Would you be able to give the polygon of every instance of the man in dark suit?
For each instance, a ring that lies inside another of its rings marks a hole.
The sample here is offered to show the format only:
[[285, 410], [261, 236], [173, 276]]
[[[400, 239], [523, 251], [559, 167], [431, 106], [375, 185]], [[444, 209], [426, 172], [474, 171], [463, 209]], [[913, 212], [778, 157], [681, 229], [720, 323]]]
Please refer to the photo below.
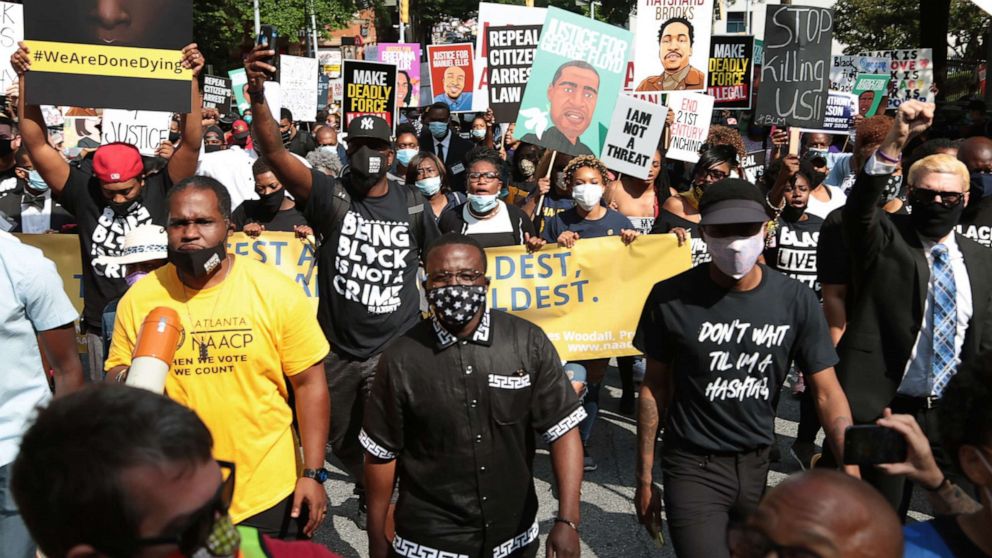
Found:
[[[913, 414], [928, 436], [935, 456], [946, 472], [950, 463], [936, 438], [935, 409], [946, 385], [961, 363], [992, 346], [991, 301], [992, 253], [953, 230], [968, 200], [969, 171], [951, 155], [937, 154], [922, 159], [909, 168], [908, 179], [911, 215], [887, 215], [876, 205], [890, 176], [894, 172], [908, 141], [932, 125], [934, 105], [911, 100], [901, 105], [891, 131], [860, 172], [843, 210], [843, 227], [850, 249], [852, 272], [847, 329], [837, 348], [841, 360], [836, 370], [850, 402], [855, 423], [873, 424], [888, 406], [895, 413]], [[913, 486], [902, 477], [889, 477], [867, 466], [861, 472], [905, 516]]]
[[474, 147], [472, 142], [462, 138], [453, 132], [450, 127], [450, 109], [446, 103], [435, 103], [427, 110], [427, 129], [418, 138], [421, 151], [428, 152], [436, 155], [444, 162], [449, 179], [449, 183], [453, 190], [464, 192], [466, 190], [465, 161], [466, 155]]

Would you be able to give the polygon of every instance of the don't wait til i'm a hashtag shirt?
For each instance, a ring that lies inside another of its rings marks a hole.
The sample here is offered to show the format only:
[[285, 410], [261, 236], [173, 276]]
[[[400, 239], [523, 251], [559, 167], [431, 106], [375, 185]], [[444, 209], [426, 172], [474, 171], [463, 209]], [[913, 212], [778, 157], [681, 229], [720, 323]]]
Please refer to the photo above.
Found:
[[[298, 285], [275, 268], [247, 258], [237, 257], [228, 276], [219, 285], [198, 291], [183, 288], [172, 263], [161, 268], [134, 284], [119, 302], [111, 349], [105, 368], [109, 370], [120, 365], [129, 366], [140, 328], [147, 314], [159, 306], [171, 307], [178, 313], [184, 330], [166, 381], [166, 395], [195, 411], [213, 435], [215, 458], [236, 463], [237, 469], [235, 493], [230, 515], [235, 523], [273, 507], [292, 493], [297, 480], [296, 447], [291, 427], [293, 414], [288, 404], [287, 379], [320, 362], [330, 350], [317, 322], [314, 309]], [[202, 353], [201, 344], [206, 346], [206, 359]]]
[[709, 276], [709, 264], [704, 264], [655, 285], [645, 303], [633, 344], [651, 358], [670, 366], [674, 384], [674, 396], [668, 424], [669, 432], [702, 450], [717, 452], [743, 452], [774, 443], [775, 397], [793, 361], [804, 371], [817, 372], [835, 365], [838, 359], [830, 339], [826, 322], [814, 293], [804, 285], [762, 265], [762, 280], [756, 288], [745, 292], [729, 291], [716, 285]]

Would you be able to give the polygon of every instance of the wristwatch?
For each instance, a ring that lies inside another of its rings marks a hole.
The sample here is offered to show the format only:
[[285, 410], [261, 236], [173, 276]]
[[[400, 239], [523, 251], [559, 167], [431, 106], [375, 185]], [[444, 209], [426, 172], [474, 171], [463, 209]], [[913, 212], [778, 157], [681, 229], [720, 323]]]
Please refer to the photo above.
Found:
[[323, 467], [319, 469], [304, 469], [302, 475], [305, 478], [309, 478], [314, 480], [322, 484], [326, 482], [329, 479], [330, 475], [329, 471]]

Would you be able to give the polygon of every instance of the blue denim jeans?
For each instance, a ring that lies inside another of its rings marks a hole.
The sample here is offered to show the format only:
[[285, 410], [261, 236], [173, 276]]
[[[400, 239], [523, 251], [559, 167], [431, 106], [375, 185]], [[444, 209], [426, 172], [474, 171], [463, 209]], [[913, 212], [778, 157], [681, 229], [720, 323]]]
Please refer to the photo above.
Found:
[[19, 514], [10, 490], [10, 477], [11, 463], [0, 467], [0, 542], [0, 558], [33, 558], [35, 554], [35, 545]]

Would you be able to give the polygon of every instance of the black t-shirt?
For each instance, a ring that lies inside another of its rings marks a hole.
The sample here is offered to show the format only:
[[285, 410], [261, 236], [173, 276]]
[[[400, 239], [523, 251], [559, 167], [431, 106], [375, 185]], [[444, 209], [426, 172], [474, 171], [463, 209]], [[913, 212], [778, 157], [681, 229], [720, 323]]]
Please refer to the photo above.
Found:
[[676, 215], [662, 208], [651, 230], [651, 234], [663, 234], [671, 232], [675, 228], [682, 228], [689, 232], [691, 243], [691, 261], [693, 267], [697, 266], [702, 263], [708, 263], [711, 259], [707, 245], [702, 236], [699, 223], [693, 222]]
[[305, 157], [310, 152], [316, 149], [316, 143], [310, 133], [304, 130], [299, 130], [286, 146], [287, 150], [301, 157]]
[[780, 217], [773, 241], [764, 254], [766, 263], [773, 268], [813, 289], [819, 299], [821, 295], [820, 283], [817, 279], [817, 246], [823, 219], [814, 215], [806, 214], [808, 219], [791, 222]]
[[88, 329], [100, 333], [102, 313], [108, 302], [123, 295], [127, 288], [124, 278], [126, 273], [125, 266], [116, 264], [96, 264], [91, 260], [102, 255], [118, 255], [122, 252], [125, 235], [138, 226], [150, 223], [165, 226], [168, 214], [167, 193], [172, 184], [166, 171], [147, 176], [140, 195], [123, 216], [116, 214], [103, 197], [99, 180], [91, 174], [70, 165], [70, 172], [65, 186], [58, 199], [64, 208], [76, 218], [79, 234], [82, 264], [84, 305], [83, 318]]
[[811, 290], [766, 266], [761, 266], [762, 280], [755, 289], [745, 292], [728, 291], [715, 284], [709, 276], [709, 265], [702, 265], [655, 285], [644, 306], [633, 345], [653, 359], [669, 365], [674, 379], [674, 395], [668, 423], [669, 432], [677, 438], [705, 451], [722, 452], [741, 452], [773, 444], [776, 395], [793, 361], [802, 370], [817, 372], [835, 365], [838, 360], [820, 307]]
[[464, 234], [474, 237], [485, 248], [520, 245], [524, 243], [526, 233], [532, 236], [536, 234], [532, 222], [522, 210], [517, 207], [500, 201], [500, 208], [497, 214], [488, 219], [478, 219], [471, 213], [468, 203], [464, 203], [443, 213], [438, 223], [441, 233], [455, 232]]
[[992, 247], [992, 197], [986, 197], [977, 202], [973, 208], [967, 208], [962, 216], [960, 223], [956, 228], [959, 233], [981, 244], [986, 247]]
[[302, 213], [294, 207], [289, 209], [280, 210], [272, 214], [266, 211], [261, 205], [260, 200], [246, 200], [233, 212], [231, 220], [237, 230], [241, 231], [247, 223], [258, 223], [263, 225], [266, 231], [281, 232], [293, 232], [295, 226], [306, 226], [307, 222]]
[[633, 230], [634, 228], [629, 219], [617, 211], [607, 208], [604, 216], [596, 220], [584, 219], [574, 207], [560, 213], [548, 222], [542, 234], [543, 239], [550, 243], [556, 243], [559, 235], [566, 231], [578, 232], [580, 239], [595, 238], [607, 236], [619, 236], [622, 230]]
[[416, 284], [420, 243], [411, 231], [406, 188], [391, 183], [386, 195], [379, 197], [354, 198], [341, 225], [333, 218], [333, 179], [312, 169], [312, 191], [303, 208], [304, 217], [324, 239], [318, 250], [318, 286], [319, 292], [318, 319], [333, 351], [357, 359], [366, 359], [380, 352], [386, 343], [404, 333], [417, 322], [419, 315], [419, 297]]
[[817, 248], [817, 280], [819, 284], [826, 284], [845, 285], [849, 283], [850, 277], [850, 264], [848, 260], [848, 250], [843, 237], [842, 218], [842, 208], [837, 208], [829, 213], [821, 226]]

